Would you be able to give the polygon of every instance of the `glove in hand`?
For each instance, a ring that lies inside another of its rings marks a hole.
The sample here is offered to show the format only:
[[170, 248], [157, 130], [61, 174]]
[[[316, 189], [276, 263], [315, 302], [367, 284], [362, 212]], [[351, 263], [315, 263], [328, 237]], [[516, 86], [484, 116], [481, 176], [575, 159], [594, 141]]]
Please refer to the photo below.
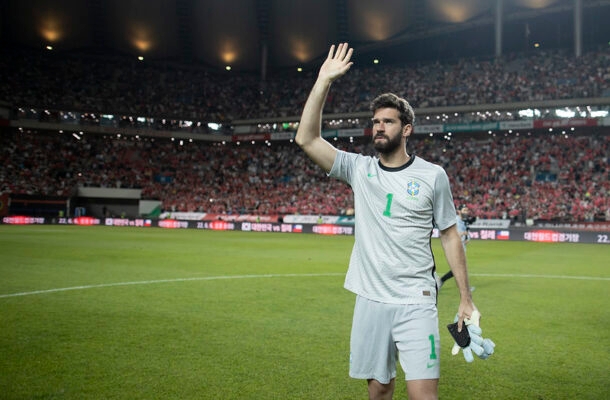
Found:
[[[482, 337], [482, 330], [479, 325], [480, 318], [480, 314], [476, 309], [470, 319], [464, 319], [465, 326], [469, 333], [471, 340], [469, 345], [463, 348], [462, 348], [455, 342], [452, 349], [452, 355], [457, 355], [461, 348], [465, 359], [468, 363], [473, 362], [474, 358], [473, 353], [477, 355], [480, 358], [485, 360], [491, 356], [494, 352], [495, 344], [491, 339]], [[454, 322], [458, 322], [458, 316], [456, 315]]]

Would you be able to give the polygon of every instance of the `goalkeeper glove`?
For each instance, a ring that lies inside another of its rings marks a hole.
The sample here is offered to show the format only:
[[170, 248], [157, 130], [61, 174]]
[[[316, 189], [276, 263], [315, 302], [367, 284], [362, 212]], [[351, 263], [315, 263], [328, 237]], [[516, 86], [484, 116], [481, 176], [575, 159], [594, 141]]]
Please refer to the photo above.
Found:
[[[476, 309], [470, 319], [464, 319], [465, 326], [468, 331], [470, 338], [470, 343], [466, 346], [462, 348], [455, 342], [452, 349], [452, 355], [457, 355], [460, 349], [462, 349], [465, 360], [470, 363], [474, 360], [473, 353], [482, 359], [488, 359], [494, 352], [495, 344], [491, 339], [482, 337], [482, 330], [479, 325], [480, 314]], [[454, 322], [458, 322], [458, 316], [456, 315]]]

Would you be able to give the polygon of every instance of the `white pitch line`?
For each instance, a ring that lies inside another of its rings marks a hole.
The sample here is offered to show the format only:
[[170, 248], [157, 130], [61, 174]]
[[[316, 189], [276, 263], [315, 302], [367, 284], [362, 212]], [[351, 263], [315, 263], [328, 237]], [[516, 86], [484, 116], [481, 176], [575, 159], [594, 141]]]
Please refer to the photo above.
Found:
[[478, 273], [470, 273], [469, 276], [490, 277], [498, 277], [521, 278], [536, 278], [559, 279], [586, 280], [601, 281], [610, 281], [610, 277], [603, 277], [581, 276], [553, 275], [529, 274], [500, 274]]
[[[0, 294], [0, 298], [7, 298], [51, 293], [98, 288], [124, 286], [179, 282], [239, 279], [267, 278], [290, 277], [313, 277], [336, 276], [342, 276], [346, 273], [308, 273], [306, 274], [286, 274], [234, 275], [218, 276], [183, 278], [153, 280], [111, 283], [68, 287], [7, 294]], [[520, 274], [500, 274], [478, 273], [471, 273], [470, 276], [485, 277], [531, 278], [558, 279], [586, 280], [601, 281], [610, 281], [610, 278], [602, 277], [580, 276], [552, 275]]]
[[216, 276], [202, 277], [182, 278], [153, 280], [110, 283], [78, 286], [34, 291], [8, 294], [0, 294], [0, 298], [5, 298], [43, 294], [68, 291], [80, 290], [109, 287], [152, 284], [194, 281], [205, 281], [229, 279], [273, 278], [276, 277], [310, 277], [333, 276], [341, 276], [346, 274], [344, 273], [308, 273], [304, 274], [272, 274], [250, 275], [238, 275]]

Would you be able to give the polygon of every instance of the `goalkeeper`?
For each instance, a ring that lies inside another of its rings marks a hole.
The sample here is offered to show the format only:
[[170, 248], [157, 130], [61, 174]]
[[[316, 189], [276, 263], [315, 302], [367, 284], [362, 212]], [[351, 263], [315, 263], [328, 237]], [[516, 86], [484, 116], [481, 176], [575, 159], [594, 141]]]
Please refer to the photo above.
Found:
[[392, 93], [383, 94], [372, 100], [372, 141], [378, 156], [373, 157], [339, 150], [321, 136], [322, 112], [332, 83], [347, 73], [352, 66], [351, 58], [353, 51], [346, 43], [331, 47], [305, 104], [295, 140], [305, 153], [331, 177], [348, 183], [353, 190], [355, 207], [355, 238], [344, 287], [356, 295], [350, 343], [350, 377], [367, 380], [369, 399], [391, 399], [394, 393], [397, 360], [405, 372], [408, 399], [437, 399], [440, 370], [440, 338], [438, 326], [437, 294], [434, 258], [430, 243], [434, 224], [440, 229], [440, 242], [459, 289], [458, 330], [466, 329], [464, 321], [477, 313], [470, 290], [465, 254], [456, 226], [456, 214], [447, 174], [443, 168], [407, 152], [408, 139], [413, 133], [414, 111], [408, 102]]

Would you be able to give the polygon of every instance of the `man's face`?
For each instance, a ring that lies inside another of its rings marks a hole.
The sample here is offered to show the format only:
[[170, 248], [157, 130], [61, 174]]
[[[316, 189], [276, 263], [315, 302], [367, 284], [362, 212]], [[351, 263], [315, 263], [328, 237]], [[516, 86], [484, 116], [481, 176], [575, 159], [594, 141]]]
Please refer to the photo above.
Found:
[[461, 213], [462, 218], [468, 218], [470, 213], [469, 209], [466, 207], [465, 207], [460, 210], [460, 215]]
[[385, 154], [391, 153], [401, 146], [404, 145], [402, 141], [403, 134], [406, 130], [406, 127], [403, 127], [399, 118], [399, 111], [393, 108], [381, 108], [375, 111], [372, 121], [373, 123], [373, 139], [374, 148], [379, 152]]

